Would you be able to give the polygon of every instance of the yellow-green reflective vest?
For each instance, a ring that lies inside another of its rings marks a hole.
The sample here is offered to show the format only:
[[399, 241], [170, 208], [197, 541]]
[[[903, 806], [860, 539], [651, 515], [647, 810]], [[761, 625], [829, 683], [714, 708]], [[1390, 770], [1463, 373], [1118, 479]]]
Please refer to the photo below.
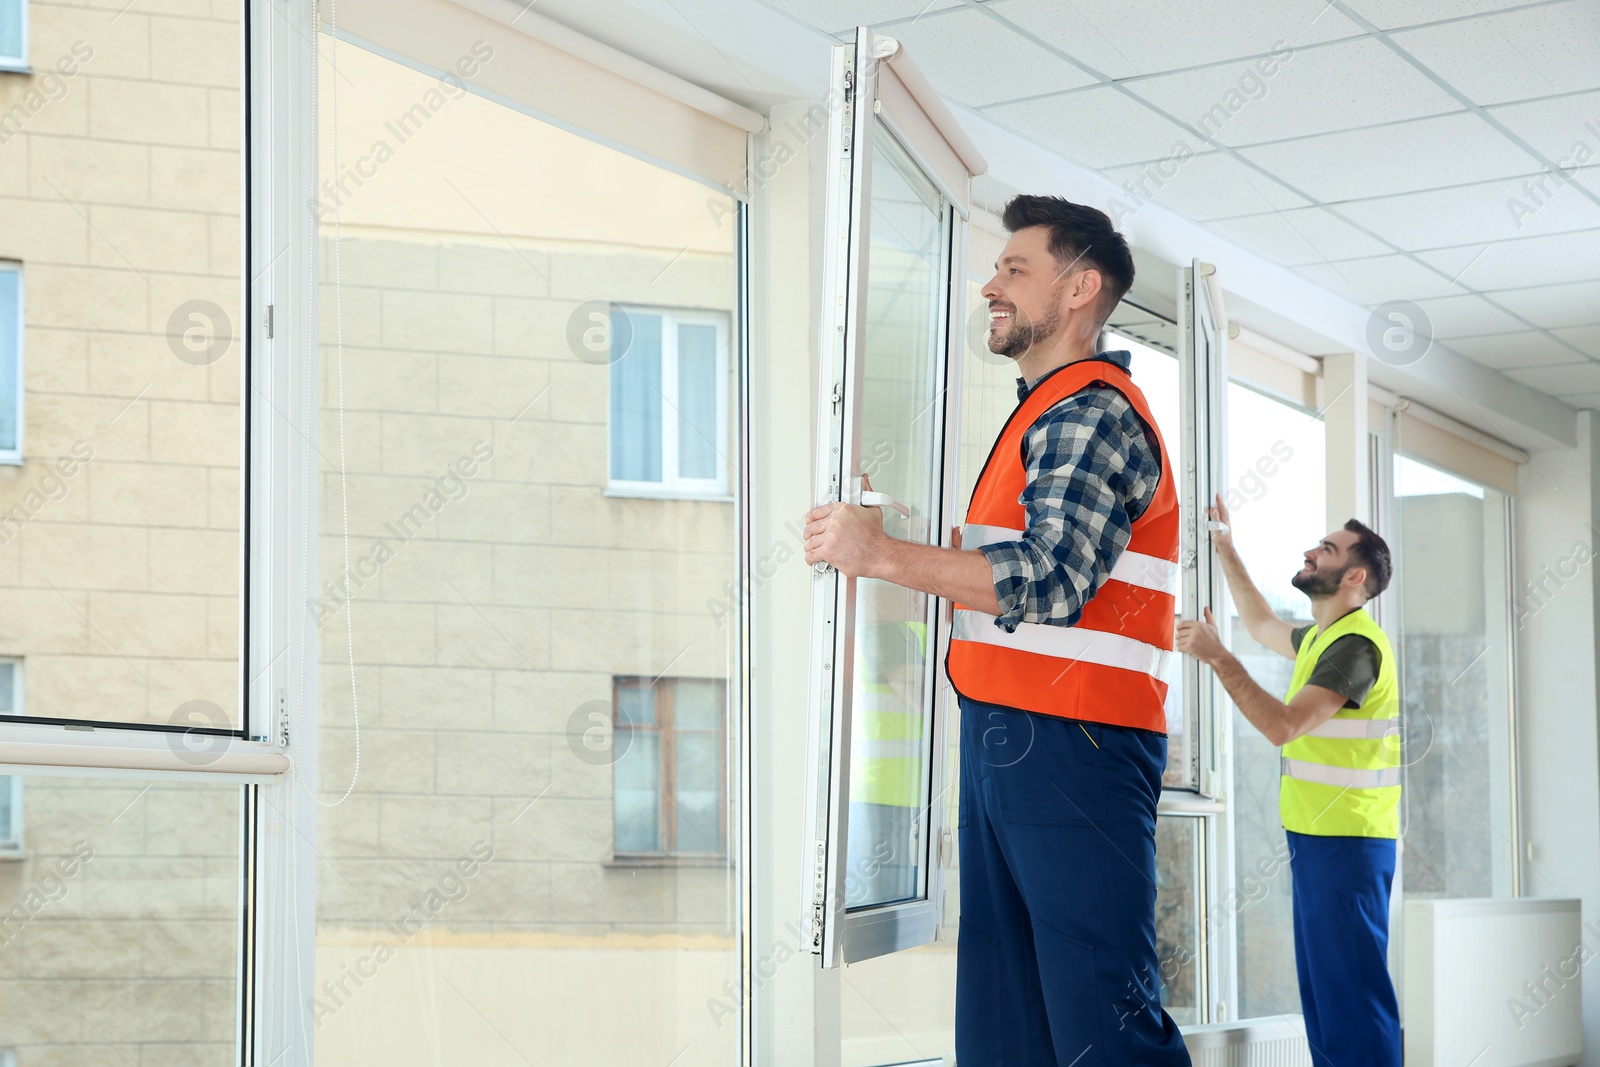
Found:
[[[864, 682], [857, 691], [854, 703], [854, 738], [852, 742], [851, 800], [898, 807], [921, 807], [922, 798], [923, 708], [914, 700], [921, 686], [911, 686], [904, 697], [887, 682]], [[904, 627], [907, 645], [919, 651], [921, 661], [925, 663], [927, 627], [921, 622], [873, 624]]]
[[1308, 835], [1398, 838], [1401, 760], [1398, 677], [1388, 638], [1364, 609], [1357, 609], [1319, 633], [1315, 626], [1305, 635], [1298, 650], [1286, 702], [1292, 700], [1309, 679], [1321, 655], [1337, 638], [1354, 633], [1372, 640], [1380, 655], [1378, 678], [1359, 707], [1342, 709], [1325, 723], [1281, 748], [1280, 812], [1284, 829]]

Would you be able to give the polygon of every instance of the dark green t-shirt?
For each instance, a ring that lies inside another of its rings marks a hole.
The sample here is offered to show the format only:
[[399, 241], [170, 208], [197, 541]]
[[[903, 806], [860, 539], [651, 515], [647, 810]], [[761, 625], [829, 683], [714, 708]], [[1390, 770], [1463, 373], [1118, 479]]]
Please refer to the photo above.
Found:
[[[1306, 683], [1323, 687], [1346, 697], [1345, 709], [1358, 708], [1378, 678], [1380, 654], [1375, 644], [1368, 638], [1359, 634], [1347, 634], [1338, 638], [1323, 651]], [[1294, 628], [1290, 637], [1297, 653], [1312, 625]]]

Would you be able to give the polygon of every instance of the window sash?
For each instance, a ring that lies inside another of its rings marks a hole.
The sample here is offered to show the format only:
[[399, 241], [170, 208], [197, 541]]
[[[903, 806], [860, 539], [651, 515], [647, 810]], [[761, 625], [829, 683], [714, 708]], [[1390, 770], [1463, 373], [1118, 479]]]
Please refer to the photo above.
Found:
[[[657, 807], [657, 850], [616, 848], [616, 829], [614, 824], [613, 856], [616, 860], [727, 858], [728, 832], [727, 751], [727, 682], [721, 679], [699, 679], [619, 677], [614, 680], [613, 707], [613, 732], [626, 730], [635, 737], [653, 737], [657, 739], [655, 763], [656, 787], [663, 802]], [[718, 756], [716, 770], [716, 849], [712, 851], [681, 851], [678, 827], [680, 809], [677, 759], [679, 739], [684, 737], [713, 738]], [[717, 686], [722, 716], [716, 729], [678, 729], [676, 710], [677, 689], [679, 681], [711, 681]], [[623, 724], [621, 694], [628, 689], [650, 690], [654, 695], [654, 722]], [[615, 804], [616, 785], [613, 781], [613, 800]]]
[[0, 263], [0, 463], [17, 464], [22, 463], [24, 378], [23, 367], [25, 329], [24, 278], [20, 263]]
[[[28, 11], [27, 0], [0, 0], [0, 70], [28, 70]], [[14, 28], [14, 34], [9, 33]]]
[[[619, 445], [633, 445], [636, 439], [622, 437], [627, 428], [619, 424], [618, 388], [621, 383], [636, 379], [638, 363], [623, 372], [623, 363], [644, 354], [633, 350], [611, 362], [610, 373], [607, 439], [607, 496], [728, 499], [727, 470], [729, 406], [729, 329], [727, 316], [720, 312], [618, 306], [613, 309], [613, 322], [619, 313], [635, 321], [654, 318], [659, 324], [655, 371], [647, 377], [660, 402], [644, 447], [655, 446], [660, 478], [618, 477]], [[713, 477], [685, 477], [681, 472], [685, 410], [682, 392], [682, 360], [680, 350], [680, 330], [688, 325], [714, 328], [713, 355], [714, 394], [711, 403], [715, 433], [701, 443], [713, 450]], [[632, 341], [636, 343], [640, 331], [634, 325]]]

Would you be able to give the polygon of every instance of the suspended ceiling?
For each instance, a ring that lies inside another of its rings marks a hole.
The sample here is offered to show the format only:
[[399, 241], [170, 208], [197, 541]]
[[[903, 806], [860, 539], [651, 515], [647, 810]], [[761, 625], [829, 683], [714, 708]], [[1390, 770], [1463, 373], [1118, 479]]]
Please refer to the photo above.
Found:
[[1413, 301], [1431, 322], [1435, 343], [1576, 406], [1600, 407], [1600, 4], [1592, 0], [1227, 0], [986, 0], [759, 0], [838, 38], [863, 22], [903, 40], [940, 92], [1031, 140], [1126, 185], [1121, 211], [1157, 202], [1363, 306]]

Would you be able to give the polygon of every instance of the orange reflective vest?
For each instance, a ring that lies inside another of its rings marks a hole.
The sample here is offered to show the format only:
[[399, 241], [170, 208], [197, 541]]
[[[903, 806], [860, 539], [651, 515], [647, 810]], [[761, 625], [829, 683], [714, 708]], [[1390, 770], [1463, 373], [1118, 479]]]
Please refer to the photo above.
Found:
[[1109, 386], [1123, 395], [1146, 424], [1159, 447], [1161, 472], [1151, 504], [1133, 523], [1130, 543], [1114, 564], [1109, 577], [1085, 605], [1076, 624], [1069, 626], [1023, 622], [1010, 634], [995, 624], [995, 616], [956, 604], [946, 669], [957, 692], [971, 700], [1057, 716], [1165, 733], [1166, 664], [1173, 654], [1180, 531], [1177, 496], [1167, 451], [1144, 396], [1127, 372], [1106, 360], [1093, 359], [1066, 365], [1040, 381], [1011, 415], [1000, 434], [979, 477], [963, 530], [963, 549], [1024, 538], [1027, 522], [1021, 496], [1028, 483], [1022, 450], [1027, 432], [1053, 405], [1093, 385]]

